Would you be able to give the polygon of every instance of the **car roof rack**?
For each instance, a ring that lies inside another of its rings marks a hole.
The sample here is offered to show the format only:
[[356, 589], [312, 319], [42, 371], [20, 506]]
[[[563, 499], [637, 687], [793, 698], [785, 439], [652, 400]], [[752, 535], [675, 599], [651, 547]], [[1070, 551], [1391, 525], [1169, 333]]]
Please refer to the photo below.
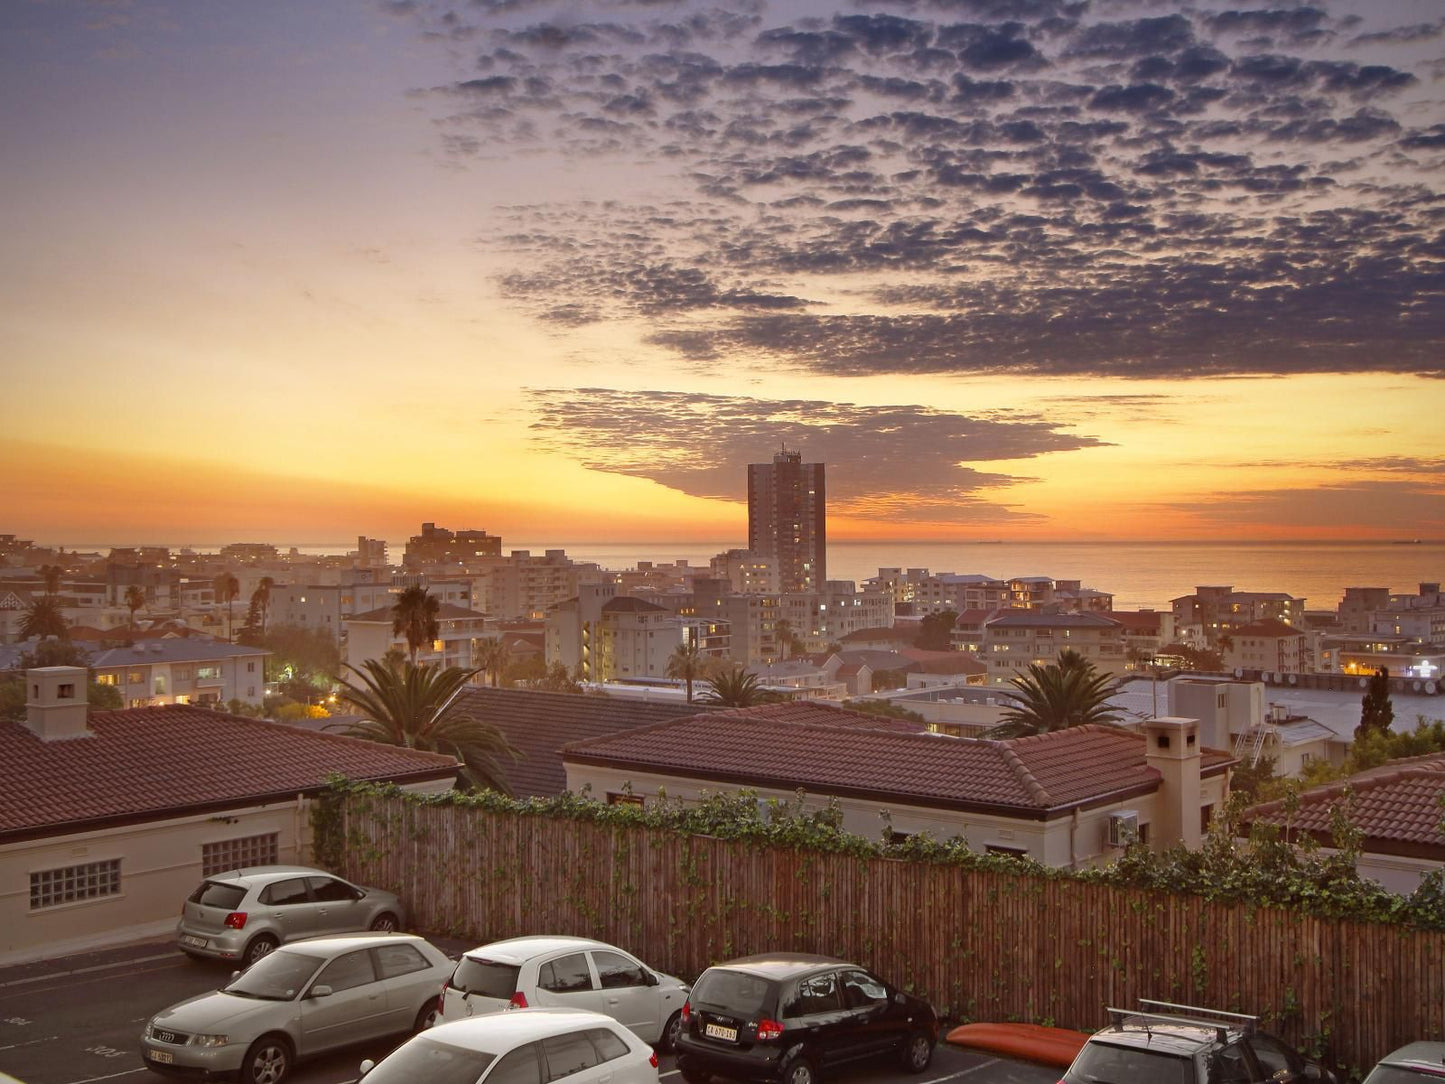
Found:
[[1150, 1024], [1186, 1024], [1215, 1030], [1217, 1041], [1227, 1042], [1231, 1030], [1248, 1035], [1254, 1034], [1258, 1021], [1257, 1016], [1142, 998], [1138, 1000], [1141, 1008], [1132, 1010], [1107, 1007], [1111, 1027], [1119, 1028], [1127, 1021], [1141, 1023], [1147, 1029]]

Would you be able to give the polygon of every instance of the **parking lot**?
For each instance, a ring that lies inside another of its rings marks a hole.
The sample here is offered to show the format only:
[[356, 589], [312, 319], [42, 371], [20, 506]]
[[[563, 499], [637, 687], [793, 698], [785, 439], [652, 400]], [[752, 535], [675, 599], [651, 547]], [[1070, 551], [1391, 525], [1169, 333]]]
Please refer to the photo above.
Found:
[[[170, 1004], [226, 983], [229, 969], [189, 960], [176, 952], [168, 942], [150, 942], [47, 963], [0, 969], [0, 1069], [27, 1084], [90, 1084], [101, 1081], [140, 1084], [165, 1080], [140, 1064], [138, 1037], [150, 1017]], [[1062, 1074], [1058, 1071], [940, 1045], [930, 1068], [920, 1076], [909, 1076], [886, 1064], [857, 1068], [837, 1078], [845, 1084], [1054, 1084]], [[365, 1058], [379, 1059], [390, 1047], [383, 1043], [303, 1063], [292, 1077], [293, 1084], [348, 1084], [357, 1080], [359, 1064]], [[681, 1079], [668, 1056], [659, 1065], [664, 1084], [680, 1084]], [[453, 956], [470, 946], [461, 942], [437, 939], [433, 942]]]

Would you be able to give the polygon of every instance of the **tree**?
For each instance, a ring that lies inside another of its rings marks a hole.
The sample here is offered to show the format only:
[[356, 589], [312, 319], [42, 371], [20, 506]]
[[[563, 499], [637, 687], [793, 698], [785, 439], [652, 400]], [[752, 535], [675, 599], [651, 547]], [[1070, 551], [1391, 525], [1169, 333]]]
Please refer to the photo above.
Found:
[[1048, 665], [1030, 664], [1027, 673], [1011, 679], [1010, 705], [1001, 717], [1002, 723], [988, 732], [988, 737], [1016, 737], [1096, 723], [1113, 723], [1119, 714], [1106, 703], [1117, 687], [1111, 676], [1097, 672], [1093, 664], [1075, 652], [1067, 649], [1061, 653], [1057, 662]]
[[482, 638], [474, 643], [473, 661], [479, 669], [488, 675], [490, 685], [494, 688], [498, 687], [510, 661], [510, 648], [501, 637]]
[[240, 591], [239, 581], [233, 573], [224, 572], [217, 575], [213, 581], [217, 599], [225, 604], [227, 608], [227, 632], [228, 642], [232, 642], [232, 623], [233, 613], [232, 604], [239, 595]]
[[135, 615], [138, 610], [146, 605], [146, 596], [144, 591], [139, 585], [131, 584], [125, 592], [125, 603], [129, 611], [129, 623], [132, 630], [135, 626]]
[[58, 595], [63, 571], [60, 565], [42, 564], [37, 570], [41, 576], [44, 587], [44, 592], [47, 597], [54, 597]]
[[378, 660], [366, 660], [360, 668], [345, 666], [358, 680], [339, 678], [340, 698], [365, 716], [357, 722], [329, 726], [347, 735], [401, 747], [450, 754], [463, 763], [462, 776], [468, 786], [510, 792], [498, 759], [505, 756], [515, 759], [518, 754], [498, 728], [457, 706], [457, 697], [476, 670], [407, 663], [400, 673]]
[[674, 651], [667, 661], [666, 676], [685, 681], [687, 703], [692, 703], [694, 695], [694, 681], [702, 674], [704, 658], [695, 636], [690, 635]]
[[19, 630], [21, 638], [28, 639], [33, 637], [42, 639], [53, 636], [63, 640], [69, 640], [69, 627], [64, 617], [59, 600], [55, 595], [47, 594], [33, 601], [21, 621]]
[[756, 676], [740, 665], [735, 665], [729, 669], [718, 673], [707, 682], [708, 688], [700, 700], [705, 703], [737, 708], [749, 707], [764, 702], [768, 697], [766, 690], [762, 689]]
[[916, 645], [919, 649], [932, 650], [952, 650], [952, 632], [959, 616], [957, 612], [949, 609], [926, 615], [921, 620]]
[[1381, 667], [1370, 678], [1362, 700], [1361, 719], [1354, 736], [1358, 739], [1372, 732], [1388, 732], [1391, 728], [1394, 718], [1389, 686], [1389, 668]]
[[777, 620], [774, 624], [775, 638], [780, 650], [781, 658], [784, 662], [795, 654], [800, 653], [805, 646], [804, 642], [793, 629], [790, 622], [785, 618]]
[[409, 660], [414, 664], [419, 649], [437, 638], [439, 631], [438, 613], [439, 602], [425, 587], [413, 586], [401, 591], [392, 609], [393, 619], [392, 634], [404, 637], [408, 647]]

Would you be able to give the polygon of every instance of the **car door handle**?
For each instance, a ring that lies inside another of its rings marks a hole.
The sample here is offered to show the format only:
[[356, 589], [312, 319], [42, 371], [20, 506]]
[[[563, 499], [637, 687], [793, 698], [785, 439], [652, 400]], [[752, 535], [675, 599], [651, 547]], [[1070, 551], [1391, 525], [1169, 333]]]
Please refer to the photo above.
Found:
[[620, 999], [616, 997], [609, 997], [606, 1002], [611, 1005], [615, 1005], [618, 1004]]

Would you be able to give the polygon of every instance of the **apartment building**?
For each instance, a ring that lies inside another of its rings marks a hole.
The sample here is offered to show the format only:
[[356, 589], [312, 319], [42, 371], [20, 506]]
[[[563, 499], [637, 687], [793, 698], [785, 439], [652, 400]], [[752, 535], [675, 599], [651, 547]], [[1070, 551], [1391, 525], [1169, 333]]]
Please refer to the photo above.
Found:
[[774, 455], [772, 463], [748, 465], [748, 551], [777, 561], [779, 591], [786, 593], [805, 593], [818, 590], [826, 579], [826, 492], [824, 463], [803, 463], [801, 453], [783, 450]]
[[1194, 594], [1170, 600], [1178, 634], [1183, 639], [1212, 646], [1235, 630], [1257, 621], [1272, 620], [1298, 628], [1303, 627], [1306, 600], [1280, 592], [1241, 592], [1227, 586], [1197, 586]]
[[97, 683], [118, 689], [127, 708], [153, 707], [173, 704], [224, 705], [235, 699], [254, 707], [263, 704], [265, 693], [265, 660], [270, 653], [253, 647], [190, 638], [146, 639], [129, 646], [106, 649], [93, 653], [90, 664]]
[[[417, 663], [468, 668], [476, 667], [475, 652], [478, 640], [490, 637], [485, 614], [449, 603], [440, 603], [437, 612], [438, 631], [437, 638], [417, 651]], [[405, 637], [393, 632], [393, 605], [388, 605], [344, 618], [344, 661], [356, 667], [366, 660], [383, 658], [388, 650], [409, 651]]]
[[1123, 625], [1109, 616], [1093, 613], [1069, 613], [1057, 614], [1005, 609], [982, 623], [979, 655], [988, 668], [990, 684], [1005, 684], [1026, 671], [1031, 663], [1049, 664], [1055, 662], [1061, 650], [1071, 649], [1092, 663], [1100, 673], [1124, 674], [1127, 662]]

